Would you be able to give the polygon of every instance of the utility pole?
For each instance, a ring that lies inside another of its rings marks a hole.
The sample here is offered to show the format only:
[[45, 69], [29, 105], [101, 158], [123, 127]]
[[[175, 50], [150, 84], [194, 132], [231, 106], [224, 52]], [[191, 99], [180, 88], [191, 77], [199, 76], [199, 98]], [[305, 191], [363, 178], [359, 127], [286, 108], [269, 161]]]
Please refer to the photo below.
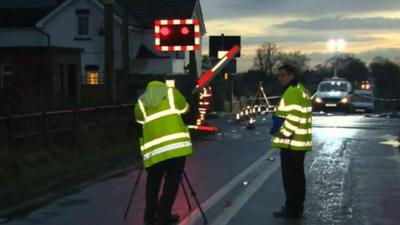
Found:
[[123, 77], [122, 82], [123, 82], [125, 86], [123, 86], [125, 89], [127, 97], [129, 95], [128, 90], [129, 92], [129, 77], [130, 71], [129, 50], [129, 4], [129, 0], [124, 0], [125, 6], [123, 18], [123, 34], [122, 41], [123, 65]]
[[104, 67], [106, 82], [107, 92], [108, 104], [112, 104], [116, 101], [115, 86], [114, 61], [114, 51], [113, 28], [113, 0], [104, 0], [104, 11], [105, 9], [104, 16], [105, 31], [104, 48]]
[[194, 51], [190, 51], [189, 54], [189, 74], [191, 78], [195, 81], [197, 81], [198, 77], [197, 64], [196, 56], [196, 52]]
[[[189, 54], [189, 63], [188, 67], [189, 75], [189, 80], [192, 85], [195, 85], [198, 79], [199, 79], [198, 74], [197, 67], [196, 52], [194, 51], [190, 51]], [[189, 99], [189, 103], [192, 109], [193, 108], [198, 108], [199, 106], [199, 98], [197, 94], [195, 95], [190, 95]], [[196, 119], [198, 115], [197, 116], [197, 111], [193, 110], [191, 110], [188, 116], [188, 120], [191, 122], [196, 124]]]

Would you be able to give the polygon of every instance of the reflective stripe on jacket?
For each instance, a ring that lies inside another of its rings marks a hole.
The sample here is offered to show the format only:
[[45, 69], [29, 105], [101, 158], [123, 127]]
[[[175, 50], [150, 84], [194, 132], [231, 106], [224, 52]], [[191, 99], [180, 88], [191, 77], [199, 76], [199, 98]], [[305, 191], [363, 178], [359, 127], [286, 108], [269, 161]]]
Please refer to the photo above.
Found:
[[300, 84], [288, 87], [284, 93], [276, 110], [275, 115], [284, 119], [283, 125], [279, 129], [279, 135], [272, 137], [272, 148], [283, 148], [298, 151], [306, 151], [311, 150], [312, 144], [312, 102], [307, 90]]
[[189, 132], [182, 119], [181, 114], [185, 113], [190, 109], [183, 95], [176, 89], [167, 87], [163, 82], [154, 81], [149, 83], [144, 94], [139, 98], [138, 102], [135, 106], [135, 117], [137, 122], [143, 124], [143, 136], [140, 140], [140, 146], [143, 159], [144, 169], [155, 164], [168, 159], [185, 156], [192, 154], [192, 146]]

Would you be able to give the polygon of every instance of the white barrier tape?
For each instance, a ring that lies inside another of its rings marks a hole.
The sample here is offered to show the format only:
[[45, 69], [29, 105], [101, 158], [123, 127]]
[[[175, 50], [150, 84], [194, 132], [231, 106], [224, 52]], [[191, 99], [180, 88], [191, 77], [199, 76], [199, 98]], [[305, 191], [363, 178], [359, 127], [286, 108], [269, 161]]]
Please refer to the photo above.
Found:
[[[282, 97], [280, 96], [269, 96], [271, 97], [267, 97], [267, 99], [278, 99]], [[264, 100], [264, 98], [250, 98], [247, 100]]]
[[388, 99], [380, 98], [372, 97], [367, 95], [357, 94], [353, 94], [356, 95], [361, 96], [367, 98], [367, 99], [371, 99], [379, 101], [400, 101], [400, 99]]

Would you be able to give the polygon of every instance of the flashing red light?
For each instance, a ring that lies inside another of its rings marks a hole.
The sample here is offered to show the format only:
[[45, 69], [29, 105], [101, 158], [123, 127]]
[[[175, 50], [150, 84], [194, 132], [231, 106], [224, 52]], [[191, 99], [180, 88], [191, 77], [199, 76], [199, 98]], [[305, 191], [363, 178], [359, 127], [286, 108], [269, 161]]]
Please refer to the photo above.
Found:
[[170, 33], [170, 29], [167, 27], [161, 27], [160, 30], [161, 35], [166, 36], [168, 36]]
[[163, 19], [159, 20], [155, 20], [154, 24], [155, 38], [155, 49], [158, 51], [196, 51], [200, 51], [200, 38], [201, 40], [200, 28], [198, 19]]
[[182, 27], [181, 29], [181, 33], [184, 35], [188, 35], [190, 32], [189, 28], [185, 26], [186, 27]]
[[217, 132], [218, 130], [218, 128], [217, 127], [207, 126], [198, 126], [198, 128], [196, 128], [200, 131], [211, 132]]

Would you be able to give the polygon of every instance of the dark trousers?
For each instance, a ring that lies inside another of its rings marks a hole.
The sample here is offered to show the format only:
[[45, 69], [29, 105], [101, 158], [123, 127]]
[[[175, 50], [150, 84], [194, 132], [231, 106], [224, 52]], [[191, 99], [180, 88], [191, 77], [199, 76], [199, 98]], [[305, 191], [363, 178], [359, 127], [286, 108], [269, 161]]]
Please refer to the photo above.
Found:
[[304, 169], [304, 164], [305, 152], [301, 151], [293, 151], [286, 149], [281, 149], [280, 153], [281, 163], [281, 168], [283, 184], [286, 197], [285, 205], [286, 209], [293, 213], [301, 213], [303, 210], [303, 204], [305, 200], [306, 185]]
[[[158, 213], [158, 218], [165, 218], [170, 216], [172, 207], [176, 197], [184, 168], [185, 162], [186, 157], [180, 157], [167, 160], [156, 164], [146, 169], [147, 173], [146, 190], [146, 203], [145, 216], [154, 216]], [[162, 180], [164, 176], [164, 182], [162, 194], [159, 200], [159, 192]]]

